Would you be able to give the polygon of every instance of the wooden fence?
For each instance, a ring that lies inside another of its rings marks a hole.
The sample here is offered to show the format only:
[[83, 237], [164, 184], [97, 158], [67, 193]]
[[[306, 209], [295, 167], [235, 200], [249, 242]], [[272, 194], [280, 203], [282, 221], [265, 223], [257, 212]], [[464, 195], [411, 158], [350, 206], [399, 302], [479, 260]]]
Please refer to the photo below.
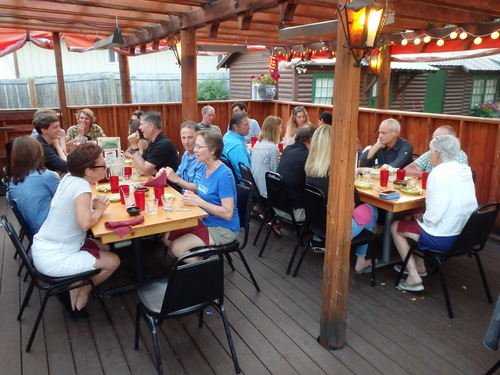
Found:
[[[363, 146], [374, 143], [378, 135], [377, 130], [381, 121], [387, 118], [395, 118], [402, 124], [401, 136], [407, 139], [413, 144], [415, 152], [420, 153], [426, 152], [433, 132], [440, 125], [451, 125], [456, 131], [463, 149], [468, 156], [470, 166], [477, 173], [476, 190], [479, 203], [485, 203], [491, 201], [500, 201], [500, 190], [497, 185], [500, 180], [500, 120], [475, 117], [360, 108], [358, 123], [359, 138]], [[123, 148], [127, 148], [128, 123], [131, 113], [137, 109], [145, 111], [152, 110], [160, 112], [164, 121], [164, 133], [170, 138], [181, 153], [183, 149], [179, 135], [179, 126], [182, 121], [181, 103], [160, 103], [156, 104], [139, 104], [90, 106], [97, 118], [97, 122], [108, 136], [120, 136]], [[320, 112], [332, 109], [330, 107], [306, 103], [271, 101], [254, 101], [242, 100], [248, 105], [250, 117], [255, 119], [261, 124], [268, 115], [276, 115], [282, 118], [285, 125], [293, 108], [298, 105], [306, 107], [312, 123], [316, 123]], [[3, 146], [8, 139], [31, 132], [34, 110], [0, 110], [0, 167], [4, 162], [4, 153]], [[217, 112], [214, 123], [219, 125], [225, 134], [230, 119], [232, 102], [226, 101], [210, 102]], [[70, 107], [72, 119], [63, 121], [66, 127], [75, 123], [74, 116], [80, 107]], [[201, 118], [201, 108], [208, 103], [199, 102], [198, 107], [200, 115], [194, 121], [199, 122]], [[500, 231], [500, 217], [496, 225], [496, 231]]]

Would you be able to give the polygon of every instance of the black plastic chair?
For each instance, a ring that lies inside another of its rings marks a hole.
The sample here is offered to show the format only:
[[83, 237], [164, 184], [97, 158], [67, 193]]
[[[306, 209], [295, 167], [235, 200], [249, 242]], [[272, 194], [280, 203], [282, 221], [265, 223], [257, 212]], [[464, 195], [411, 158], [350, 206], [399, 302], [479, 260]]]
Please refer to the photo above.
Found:
[[[311, 235], [303, 251], [292, 277], [296, 277], [302, 263], [308, 251], [311, 247], [311, 241], [314, 235], [315, 235], [325, 240], [326, 234], [327, 206], [327, 200], [322, 190], [312, 185], [306, 184], [305, 191], [305, 203], [306, 219], [308, 228], [311, 232]], [[371, 280], [372, 287], [375, 285], [375, 268], [376, 264], [375, 260], [374, 247], [370, 245], [377, 237], [370, 231], [364, 228], [358, 235], [351, 240], [351, 249], [352, 249], [365, 244], [369, 244], [369, 249], [372, 261]]]
[[[297, 232], [298, 240], [293, 252], [286, 272], [287, 276], [290, 272], [302, 238], [302, 233], [306, 226], [306, 222], [298, 222], [295, 218], [293, 210], [290, 204], [291, 200], [285, 183], [281, 175], [275, 172], [266, 172], [266, 184], [268, 196], [268, 201], [269, 207], [274, 212], [272, 220], [258, 257], [261, 257], [267, 244], [270, 235], [272, 231], [272, 226], [279, 220], [292, 226]], [[285, 217], [277, 215], [275, 209], [280, 210], [288, 214], [291, 218], [291, 220]]]
[[[262, 196], [259, 190], [255, 181], [250, 167], [244, 163], [239, 162], [239, 166], [241, 175], [243, 180], [249, 181], [252, 185], [252, 198], [253, 204], [258, 204], [267, 210], [268, 205], [268, 201], [267, 197]], [[254, 239], [253, 244], [255, 246], [260, 235], [264, 222], [260, 226], [258, 231]], [[265, 219], [266, 214], [263, 218]]]
[[[157, 365], [158, 374], [163, 375], [163, 368], [158, 338], [157, 329], [166, 319], [176, 319], [186, 315], [198, 313], [199, 317], [199, 328], [203, 326], [204, 309], [210, 306], [215, 306], [221, 314], [236, 373], [241, 373], [229, 326], [224, 305], [224, 286], [223, 255], [221, 251], [210, 249], [204, 249], [185, 254], [177, 259], [168, 278], [149, 282], [139, 287], [138, 292], [139, 301], [137, 307], [135, 326], [135, 337], [134, 348], [138, 350], [141, 315], [148, 325], [152, 335]], [[184, 260], [192, 257], [200, 257], [204, 259], [194, 263], [184, 264]]]
[[442, 268], [442, 262], [455, 257], [465, 255], [474, 256], [476, 260], [486, 294], [490, 304], [493, 302], [480, 257], [479, 252], [484, 248], [497, 216], [500, 207], [499, 203], [495, 202], [480, 206], [473, 212], [460, 234], [455, 244], [450, 251], [445, 253], [432, 250], [419, 250], [416, 242], [410, 239], [408, 240], [411, 247], [394, 285], [398, 286], [403, 276], [410, 258], [412, 254], [420, 257], [435, 267], [435, 271], [439, 272], [448, 312], [449, 317], [453, 319], [454, 317]]
[[[30, 351], [33, 342], [44, 311], [49, 297], [60, 294], [65, 293], [69, 291], [86, 285], [90, 285], [95, 296], [99, 302], [109, 322], [112, 323], [111, 318], [101, 297], [98, 289], [91, 280], [91, 277], [97, 274], [102, 270], [98, 269], [69, 276], [59, 277], [52, 277], [39, 273], [34, 266], [12, 225], [5, 216], [1, 216], [3, 228], [4, 227], [16, 250], [23, 261], [31, 277], [31, 281], [24, 298], [16, 320], [20, 321], [22, 317], [25, 308], [29, 302], [35, 286], [45, 293], [26, 348], [26, 352]], [[83, 283], [73, 286], [70, 285], [80, 281]]]
[[[252, 184], [245, 180], [238, 180], [237, 189], [237, 206], [240, 223], [240, 227], [244, 229], [244, 239], [241, 245], [237, 239], [228, 244], [208, 247], [211, 249], [218, 250], [224, 254], [232, 270], [235, 270], [230, 253], [235, 252], [239, 255], [257, 291], [260, 292], [260, 289], [242, 251], [245, 247], [248, 241], [250, 217], [251, 205], [251, 199], [253, 188]], [[195, 251], [207, 248], [206, 246], [191, 249], [191, 251]]]

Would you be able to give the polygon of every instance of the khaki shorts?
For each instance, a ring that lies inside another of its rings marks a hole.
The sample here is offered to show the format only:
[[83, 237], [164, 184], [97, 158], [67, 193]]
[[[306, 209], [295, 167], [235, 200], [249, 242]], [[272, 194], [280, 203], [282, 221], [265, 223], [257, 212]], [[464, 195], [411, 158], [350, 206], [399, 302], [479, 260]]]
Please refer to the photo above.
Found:
[[235, 240], [238, 233], [226, 228], [218, 227], [208, 227], [208, 229], [210, 236], [214, 241], [216, 245], [228, 244]]

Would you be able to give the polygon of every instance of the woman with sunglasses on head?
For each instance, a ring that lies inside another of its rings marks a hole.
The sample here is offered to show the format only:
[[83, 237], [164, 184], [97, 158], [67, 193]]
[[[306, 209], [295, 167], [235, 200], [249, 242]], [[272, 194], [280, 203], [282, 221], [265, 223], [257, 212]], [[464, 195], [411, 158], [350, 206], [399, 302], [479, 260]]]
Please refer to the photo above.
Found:
[[[197, 133], [194, 149], [197, 161], [206, 165], [206, 170], [198, 184], [198, 194], [186, 189], [181, 199], [182, 204], [190, 206], [198, 206], [207, 212], [208, 216], [199, 220], [197, 226], [165, 233], [163, 240], [164, 244], [169, 248], [174, 256], [179, 257], [196, 247], [227, 244], [234, 241], [240, 229], [240, 223], [236, 204], [237, 200], [236, 186], [232, 171], [220, 159], [224, 145], [221, 133], [214, 130], [204, 130]], [[186, 262], [195, 262], [201, 259], [194, 257], [186, 260]]]
[[306, 109], [302, 106], [298, 106], [293, 109], [290, 117], [287, 124], [286, 129], [285, 137], [293, 137], [297, 129], [298, 129], [305, 125], [314, 125], [310, 121], [310, 119]]
[[[120, 263], [119, 257], [109, 251], [109, 246], [102, 244], [99, 240], [86, 238], [87, 231], [97, 224], [103, 213], [109, 205], [109, 199], [103, 195], [92, 197], [91, 185], [105, 177], [106, 167], [102, 148], [92, 143], [86, 143], [76, 147], [68, 156], [68, 168], [70, 173], [63, 177], [52, 200], [49, 213], [46, 220], [34, 238], [32, 249], [33, 259], [35, 266], [40, 273], [54, 277], [67, 276], [97, 269], [101, 269], [100, 273], [92, 277], [92, 281], [97, 285], [103, 282], [116, 270]], [[80, 310], [86, 306], [91, 289], [90, 285], [70, 290], [71, 306], [72, 310]]]

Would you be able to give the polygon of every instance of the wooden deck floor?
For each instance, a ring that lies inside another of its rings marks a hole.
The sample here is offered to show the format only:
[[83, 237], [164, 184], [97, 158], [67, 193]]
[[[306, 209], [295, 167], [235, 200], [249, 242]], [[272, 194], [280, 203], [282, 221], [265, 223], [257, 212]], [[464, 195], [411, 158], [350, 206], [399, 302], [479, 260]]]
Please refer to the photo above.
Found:
[[[438, 277], [431, 275], [425, 279], [425, 291], [419, 294], [403, 293], [392, 287], [397, 273], [390, 267], [377, 269], [377, 287], [370, 287], [369, 275], [352, 275], [350, 281], [346, 347], [337, 351], [324, 350], [316, 341], [319, 331], [322, 284], [322, 255], [309, 253], [297, 278], [284, 275], [294, 238], [279, 238], [273, 236], [263, 257], [257, 258], [258, 249], [249, 244], [246, 255], [262, 290], [261, 294], [256, 292], [239, 260], [235, 260], [236, 272], [226, 269], [226, 307], [241, 368], [244, 375], [342, 374], [482, 374], [499, 359], [499, 354], [484, 348], [482, 341], [494, 307], [487, 303], [474, 260], [464, 257], [446, 263], [448, 280], [455, 320], [448, 318]], [[17, 261], [13, 260], [13, 247], [2, 228], [0, 238], [3, 244], [0, 254], [0, 374], [65, 374], [155, 374], [151, 338], [144, 324], [139, 350], [133, 348], [134, 322], [136, 295], [132, 292], [106, 299], [106, 303], [114, 320], [114, 325], [110, 325], [96, 302], [92, 299], [89, 305], [90, 318], [72, 321], [55, 298], [50, 300], [30, 354], [24, 351], [39, 304], [39, 299], [33, 298], [20, 323], [16, 319], [21, 297], [28, 286], [17, 275]], [[215, 311], [205, 317], [206, 325], [200, 329], [195, 316], [164, 322], [160, 342], [166, 374], [235, 374], [220, 317]], [[494, 300], [499, 293], [500, 255], [498, 244], [490, 243], [482, 256]], [[170, 262], [161, 249], [150, 242], [145, 242], [145, 260], [149, 275], [153, 277], [163, 275]], [[115, 277], [102, 287], [110, 287], [129, 277], [127, 266], [130, 262], [128, 251], [124, 248], [122, 264]], [[0, 213], [6, 212], [10, 221], [15, 221], [2, 196], [0, 200]], [[252, 225], [252, 239], [257, 227], [256, 220]]]

